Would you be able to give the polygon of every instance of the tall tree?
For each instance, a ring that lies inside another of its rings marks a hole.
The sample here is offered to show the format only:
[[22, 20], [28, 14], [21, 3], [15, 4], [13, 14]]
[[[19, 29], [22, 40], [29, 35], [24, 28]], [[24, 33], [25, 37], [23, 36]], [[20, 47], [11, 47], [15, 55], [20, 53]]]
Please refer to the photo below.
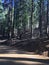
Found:
[[0, 28], [2, 36], [4, 33], [3, 34], [4, 30], [3, 32], [4, 29], [3, 24], [4, 26], [3, 22], [4, 24], [5, 16], [4, 9], [2, 4], [2, 0], [0, 0]]
[[47, 23], [46, 29], [47, 27], [47, 35], [49, 32], [49, 0], [47, 0], [47, 22], [46, 25]]
[[30, 20], [31, 24], [31, 39], [32, 37], [32, 24], [33, 12], [33, 0], [32, 0], [31, 7], [31, 16]]
[[42, 21], [41, 23], [42, 19], [42, 17], [41, 13], [42, 15], [41, 10], [41, 6], [42, 0], [40, 0], [38, 1], [39, 7], [39, 26], [40, 34], [40, 38], [42, 35], [42, 31], [41, 26], [42, 28]]
[[12, 13], [13, 7], [13, 0], [9, 0], [9, 5], [10, 3], [9, 7], [10, 15], [10, 25], [11, 37], [15, 36], [14, 35], [14, 33], [13, 22], [14, 22], [12, 18], [13, 18], [13, 11]]
[[42, 9], [41, 7], [42, 13], [42, 28], [41, 26], [42, 30], [42, 36], [45, 37], [47, 33], [47, 27], [46, 29], [47, 24], [46, 26], [45, 15], [45, 1], [43, 0], [41, 5]]
[[[9, 39], [13, 34], [12, 29], [13, 31], [12, 26], [12, 0], [9, 0], [8, 7], [8, 12], [7, 16], [8, 20], [7, 19], [8, 23], [7, 21], [8, 27], [8, 32], [7, 30], [8, 36]], [[5, 0], [5, 2], [6, 2], [6, 1]]]

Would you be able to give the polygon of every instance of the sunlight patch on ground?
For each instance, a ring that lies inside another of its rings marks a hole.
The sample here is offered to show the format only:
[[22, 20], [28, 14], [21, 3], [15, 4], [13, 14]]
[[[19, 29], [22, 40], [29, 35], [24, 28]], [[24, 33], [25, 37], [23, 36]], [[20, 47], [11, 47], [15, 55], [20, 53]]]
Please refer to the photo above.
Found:
[[49, 59], [49, 57], [47, 57], [40, 55], [34, 55], [22, 54], [0, 54], [0, 57], [5, 57], [16, 58], [30, 58], [34, 59], [32, 58], [39, 59]]
[[17, 63], [23, 63], [28, 65], [37, 64], [45, 64], [43, 63], [31, 61], [14, 61], [15, 63], [19, 62]]

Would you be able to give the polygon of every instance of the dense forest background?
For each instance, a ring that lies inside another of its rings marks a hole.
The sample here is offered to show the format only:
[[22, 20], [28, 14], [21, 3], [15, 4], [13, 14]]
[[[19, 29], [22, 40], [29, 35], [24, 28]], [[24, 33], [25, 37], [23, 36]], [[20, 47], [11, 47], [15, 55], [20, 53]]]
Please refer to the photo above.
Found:
[[0, 0], [0, 38], [1, 36], [4, 37], [8, 38], [17, 37], [19, 39], [25, 39], [32, 38], [36, 38], [43, 37], [41, 38], [45, 37], [49, 37], [49, 0]]

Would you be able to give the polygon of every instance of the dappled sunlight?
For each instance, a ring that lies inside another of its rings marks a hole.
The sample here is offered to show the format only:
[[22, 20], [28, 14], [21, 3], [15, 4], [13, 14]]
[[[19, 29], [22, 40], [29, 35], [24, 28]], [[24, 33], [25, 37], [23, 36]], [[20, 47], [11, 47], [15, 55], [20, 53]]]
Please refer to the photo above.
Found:
[[30, 59], [34, 58], [35, 60], [35, 58], [38, 59], [36, 58], [41, 59], [49, 59], [49, 57], [47, 57], [40, 55], [35, 55], [23, 54], [0, 54], [0, 57], [8, 57], [13, 58], [11, 57], [16, 58], [32, 58]]
[[[46, 57], [41, 55], [33, 54], [30, 52], [29, 52], [18, 50], [15, 48], [9, 46], [1, 45], [0, 46], [0, 65], [12, 65], [10, 64], [15, 65], [45, 65], [49, 64], [49, 57]], [[2, 51], [2, 52], [1, 53], [1, 51]], [[4, 52], [4, 53], [3, 54], [3, 52]]]
[[48, 65], [49, 63], [49, 57], [46, 57], [42, 55], [33, 54], [32, 52], [28, 52], [20, 50], [17, 49], [9, 46], [4, 45], [0, 45], [0, 65], [12, 65], [10, 64], [15, 65]]

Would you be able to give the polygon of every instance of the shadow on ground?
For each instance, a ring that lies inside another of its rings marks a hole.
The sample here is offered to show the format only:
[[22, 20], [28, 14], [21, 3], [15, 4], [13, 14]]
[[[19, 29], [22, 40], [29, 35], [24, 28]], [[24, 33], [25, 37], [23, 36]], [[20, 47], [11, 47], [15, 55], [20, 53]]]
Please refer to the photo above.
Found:
[[[16, 58], [4, 57], [0, 57], [0, 65], [45, 65], [49, 65], [49, 60], [36, 59], [32, 58], [34, 59], [28, 58]], [[28, 64], [29, 63], [24, 63], [26, 61], [29, 62], [31, 62], [31, 64], [30, 63]], [[24, 61], [23, 63], [22, 61], [23, 61]], [[34, 62], [34, 63], [33, 64], [33, 62]], [[39, 63], [36, 63], [37, 62]]]
[[19, 52], [17, 48], [12, 47], [4, 45], [0, 45], [0, 54], [36, 54], [33, 52], [29, 52], [22, 50], [19, 49]]

